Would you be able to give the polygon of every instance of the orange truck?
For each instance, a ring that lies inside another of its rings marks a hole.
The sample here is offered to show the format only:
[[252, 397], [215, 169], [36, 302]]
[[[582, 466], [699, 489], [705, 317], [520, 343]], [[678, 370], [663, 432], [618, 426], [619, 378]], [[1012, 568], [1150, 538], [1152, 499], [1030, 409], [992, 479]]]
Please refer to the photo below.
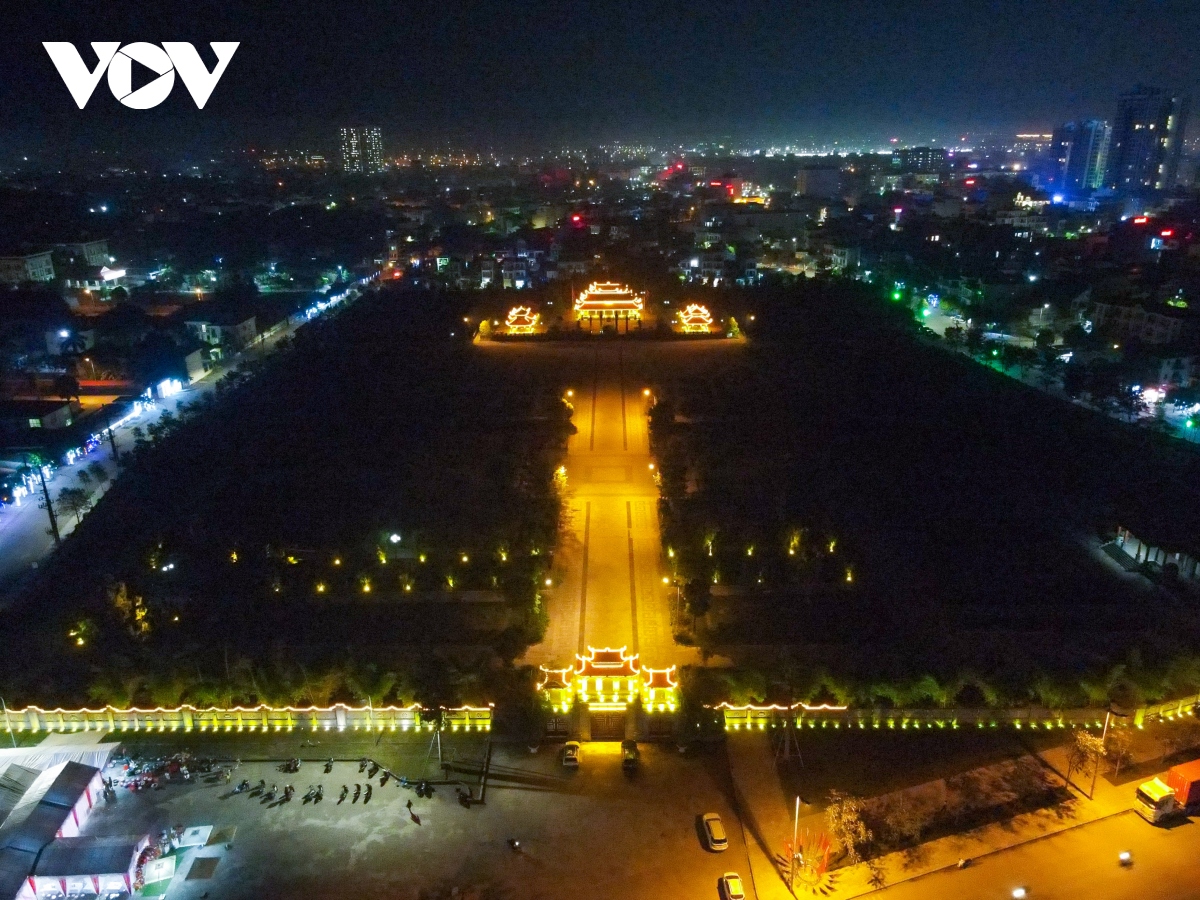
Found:
[[1200, 807], [1200, 759], [1170, 768], [1164, 779], [1157, 777], [1137, 787], [1137, 812], [1152, 823], [1157, 823], [1177, 813], [1184, 813], [1190, 808]]

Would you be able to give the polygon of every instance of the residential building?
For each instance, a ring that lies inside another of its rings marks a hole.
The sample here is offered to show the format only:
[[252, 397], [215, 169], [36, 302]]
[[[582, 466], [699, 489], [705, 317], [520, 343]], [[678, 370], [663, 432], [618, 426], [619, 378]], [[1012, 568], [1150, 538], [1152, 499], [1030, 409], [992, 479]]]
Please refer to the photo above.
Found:
[[479, 282], [479, 286], [485, 289], [493, 285], [497, 281], [498, 275], [497, 260], [488, 257], [480, 258], [477, 264]]
[[256, 317], [252, 314], [245, 314], [222, 310], [205, 311], [193, 309], [185, 325], [191, 335], [205, 345], [233, 351], [239, 350], [250, 344], [257, 335]]
[[106, 266], [115, 260], [110, 256], [106, 239], [59, 244], [54, 248], [66, 255], [69, 261], [81, 261], [92, 267]]
[[358, 174], [373, 174], [383, 170], [383, 154], [381, 132], [378, 127], [343, 127], [340, 133], [342, 170], [347, 173]]
[[1107, 122], [1100, 120], [1083, 120], [1067, 123], [1055, 132], [1055, 147], [1058, 154], [1059, 174], [1058, 184], [1069, 194], [1079, 196], [1103, 187], [1113, 129]]
[[841, 171], [837, 166], [815, 165], [802, 167], [798, 172], [796, 178], [796, 193], [802, 196], [830, 199], [838, 197], [841, 191]]
[[915, 147], [911, 148], [899, 148], [892, 151], [891, 161], [893, 170], [906, 173], [928, 172], [940, 172], [947, 169], [949, 160], [947, 150], [943, 148]]
[[70, 427], [80, 410], [79, 402], [66, 400], [8, 400], [0, 403], [0, 426], [11, 431], [24, 431], [28, 429], [43, 429], [52, 430]]
[[529, 261], [525, 258], [519, 257], [504, 260], [502, 264], [503, 287], [519, 289], [531, 286], [529, 270]]
[[1110, 335], [1139, 340], [1144, 343], [1158, 345], [1171, 343], [1179, 339], [1183, 332], [1185, 316], [1175, 309], [1147, 309], [1138, 301], [1096, 301], [1091, 304], [1090, 318], [1095, 329]]
[[1109, 187], [1121, 194], [1129, 196], [1170, 189], [1175, 186], [1187, 114], [1188, 98], [1181, 94], [1172, 95], [1161, 90], [1139, 85], [1132, 91], [1121, 96], [1112, 130], [1107, 180]]
[[1161, 386], [1182, 387], [1191, 387], [1194, 383], [1196, 375], [1196, 357], [1189, 355], [1154, 355], [1145, 359], [1146, 382]]
[[15, 284], [54, 281], [55, 272], [51, 250], [24, 255], [0, 257], [0, 283]]

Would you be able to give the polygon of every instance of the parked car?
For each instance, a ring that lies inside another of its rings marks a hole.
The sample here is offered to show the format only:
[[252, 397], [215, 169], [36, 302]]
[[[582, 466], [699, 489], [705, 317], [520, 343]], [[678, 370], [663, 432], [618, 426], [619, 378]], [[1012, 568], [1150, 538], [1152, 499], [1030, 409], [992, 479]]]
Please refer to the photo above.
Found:
[[562, 762], [563, 766], [569, 768], [578, 768], [580, 763], [581, 746], [579, 742], [575, 741], [569, 741], [564, 745]]
[[716, 852], [725, 851], [728, 847], [728, 838], [719, 815], [715, 813], [707, 813], [702, 818], [705, 842], [709, 850]]
[[627, 771], [633, 771], [637, 769], [640, 757], [640, 753], [636, 741], [627, 739], [622, 742], [622, 767]]
[[744, 900], [745, 896], [742, 880], [738, 874], [730, 872], [723, 875], [720, 882], [720, 888], [725, 900]]

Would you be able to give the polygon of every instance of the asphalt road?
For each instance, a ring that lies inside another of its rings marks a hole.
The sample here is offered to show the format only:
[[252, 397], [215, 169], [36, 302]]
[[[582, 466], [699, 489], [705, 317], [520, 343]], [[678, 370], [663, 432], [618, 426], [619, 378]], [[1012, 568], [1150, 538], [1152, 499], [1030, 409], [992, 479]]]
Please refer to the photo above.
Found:
[[[1171, 829], [1155, 828], [1133, 813], [1125, 813], [973, 861], [965, 870], [947, 870], [887, 888], [881, 895], [888, 900], [943, 898], [970, 898], [1008, 900], [1015, 888], [1025, 888], [1030, 900], [1193, 900], [1200, 895], [1200, 827], [1190, 821]], [[1118, 865], [1118, 854], [1124, 850], [1132, 853], [1133, 864], [1127, 868]]]

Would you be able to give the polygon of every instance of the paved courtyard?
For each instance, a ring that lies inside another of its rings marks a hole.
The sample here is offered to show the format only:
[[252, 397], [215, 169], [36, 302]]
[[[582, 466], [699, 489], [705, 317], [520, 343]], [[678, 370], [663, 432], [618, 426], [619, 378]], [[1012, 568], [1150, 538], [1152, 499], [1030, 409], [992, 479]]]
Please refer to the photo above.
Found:
[[[588, 744], [579, 771], [564, 771], [553, 744], [532, 755], [524, 746], [495, 746], [484, 804], [465, 809], [457, 800], [454, 783], [437, 784], [433, 799], [423, 799], [392, 781], [382, 789], [376, 777], [371, 802], [337, 802], [341, 784], [365, 783], [356, 762], [340, 761], [327, 776], [318, 761], [306, 762], [297, 776], [282, 775], [271, 762], [244, 761], [234, 779], [294, 784], [298, 795], [286, 805], [234, 793], [223, 782], [176, 785], [137, 794], [121, 790], [116, 804], [99, 807], [88, 826], [88, 834], [124, 834], [173, 826], [214, 825], [214, 842], [183, 857], [167, 896], [179, 900], [288, 897], [430, 898], [447, 896], [547, 898], [716, 897], [718, 876], [731, 869], [749, 875], [741, 830], [730, 804], [727, 768], [720, 748], [683, 758], [671, 747], [643, 746], [642, 769], [632, 777], [621, 770], [618, 744]], [[730, 832], [730, 850], [716, 855], [701, 848], [696, 817], [709, 810], [720, 813]], [[387, 762], [399, 773], [418, 773], [427, 759], [428, 742], [386, 747]], [[460, 747], [457, 777], [475, 786], [476, 747]], [[323, 783], [326, 797], [320, 804], [302, 803], [301, 796], [312, 782]], [[211, 867], [211, 878], [187, 878], [194, 864], [198, 874]], [[521, 841], [519, 853], [508, 848], [508, 838]], [[216, 862], [195, 863], [195, 857], [212, 857]], [[428, 772], [437, 772], [436, 751]]]

